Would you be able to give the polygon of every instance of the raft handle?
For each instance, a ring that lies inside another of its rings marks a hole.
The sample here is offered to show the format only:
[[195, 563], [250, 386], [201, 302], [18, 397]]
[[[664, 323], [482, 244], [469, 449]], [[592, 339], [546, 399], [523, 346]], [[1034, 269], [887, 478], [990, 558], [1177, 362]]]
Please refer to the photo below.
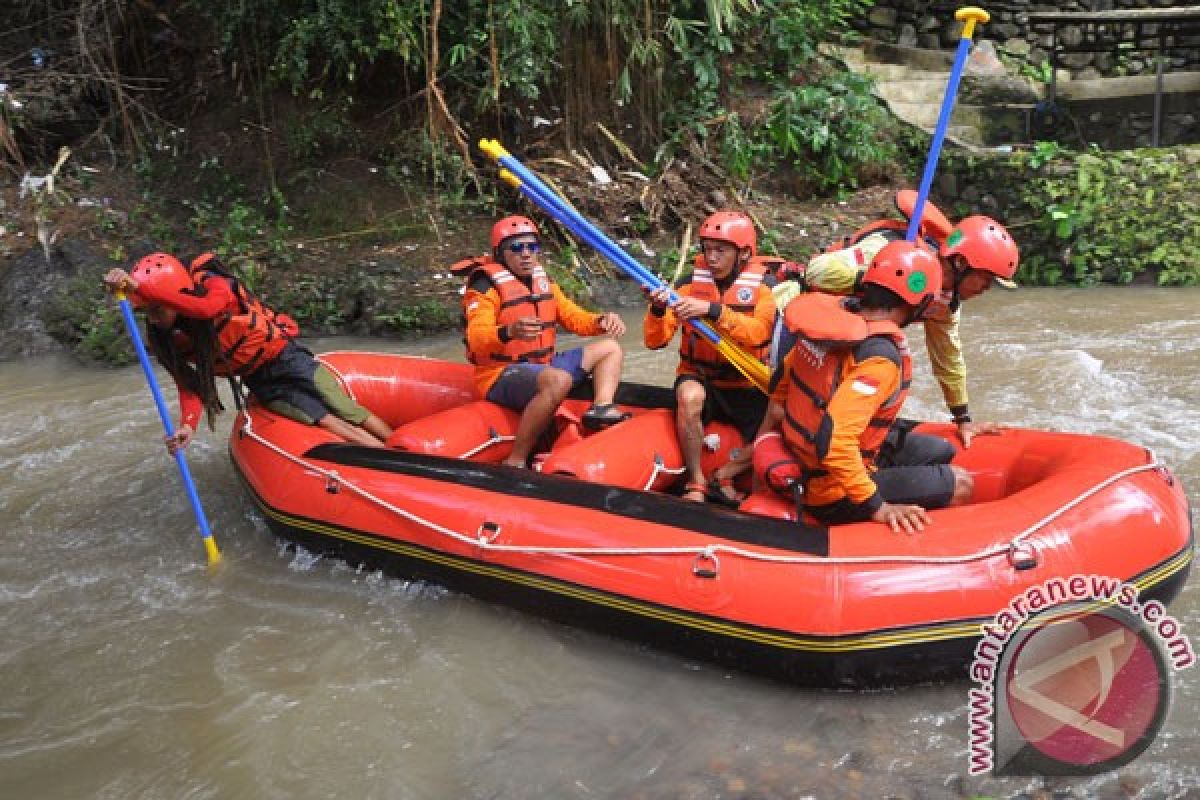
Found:
[[499, 536], [500, 530], [499, 524], [489, 521], [485, 521], [479, 528], [476, 535], [481, 544], [491, 544]]
[[1031, 545], [1023, 543], [1014, 543], [1009, 547], [1008, 557], [1010, 562], [1015, 569], [1019, 571], [1029, 570], [1039, 565], [1040, 560], [1036, 549]]
[[[715, 553], [709, 550], [705, 550], [697, 555], [693, 562], [692, 571], [696, 577], [711, 579], [719, 577], [720, 563], [718, 558]], [[711, 564], [711, 566], [703, 566], [706, 564]]]

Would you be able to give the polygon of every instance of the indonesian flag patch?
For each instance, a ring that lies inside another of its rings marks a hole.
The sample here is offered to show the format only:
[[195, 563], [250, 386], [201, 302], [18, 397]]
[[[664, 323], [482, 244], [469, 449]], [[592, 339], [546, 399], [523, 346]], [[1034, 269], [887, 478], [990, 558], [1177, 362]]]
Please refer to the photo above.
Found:
[[879, 391], [879, 380], [864, 376], [855, 378], [851, 385], [852, 389], [860, 394], [867, 396], [873, 396]]

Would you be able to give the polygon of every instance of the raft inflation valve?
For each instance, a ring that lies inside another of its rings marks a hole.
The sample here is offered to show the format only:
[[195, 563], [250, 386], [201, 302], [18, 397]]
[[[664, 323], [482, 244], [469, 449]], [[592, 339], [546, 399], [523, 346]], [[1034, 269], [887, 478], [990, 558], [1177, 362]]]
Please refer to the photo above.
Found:
[[1008, 556], [1010, 562], [1015, 569], [1021, 571], [1031, 569], [1039, 565], [1039, 559], [1037, 551], [1032, 545], [1025, 543], [1014, 543], [1009, 547]]
[[713, 579], [719, 577], [720, 567], [720, 563], [717, 555], [708, 548], [695, 557], [692, 568], [693, 573], [696, 577]]
[[340, 490], [340, 479], [337, 472], [331, 472], [327, 477], [327, 481], [325, 487], [325, 491], [330, 495], [338, 494]]

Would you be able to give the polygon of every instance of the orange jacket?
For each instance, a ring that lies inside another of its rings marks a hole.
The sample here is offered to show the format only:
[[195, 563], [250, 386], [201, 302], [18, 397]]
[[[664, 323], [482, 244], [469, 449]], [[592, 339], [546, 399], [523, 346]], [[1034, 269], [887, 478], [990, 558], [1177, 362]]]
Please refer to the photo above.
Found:
[[[484, 260], [476, 263], [468, 276], [468, 284], [483, 275], [501, 300], [495, 322], [499, 328], [497, 341], [467, 340], [467, 360], [478, 367], [519, 362], [546, 363], [554, 356], [556, 339], [555, 327], [558, 317], [557, 301], [550, 287], [552, 282], [540, 266], [534, 268], [528, 285], [496, 261]], [[538, 337], [532, 340], [505, 340], [503, 330], [511, 323], [528, 316], [535, 316], [541, 320], [543, 328]]]
[[[690, 279], [677, 287], [676, 293], [683, 297], [692, 297], [713, 302], [719, 310], [719, 316], [711, 322], [718, 333], [745, 349], [760, 360], [764, 360], [769, 346], [775, 313], [775, 304], [770, 289], [763, 281], [769, 266], [776, 261], [759, 257], [751, 260], [722, 291], [714, 281], [711, 273], [700, 258]], [[752, 384], [716, 350], [715, 346], [687, 325], [681, 336], [680, 359], [676, 375], [691, 374], [707, 378], [715, 386], [733, 388], [752, 388]], [[660, 317], [648, 309], [643, 322], [643, 337], [645, 346], [650, 349], [661, 349], [669, 343], [681, 322], [670, 309]]]
[[198, 285], [202, 285], [211, 293], [218, 284], [225, 284], [233, 301], [224, 310], [237, 314], [247, 314], [253, 312], [266, 317], [276, 324], [282, 334], [290, 338], [297, 338], [300, 334], [299, 326], [291, 316], [276, 311], [267, 306], [234, 275], [223, 267], [213, 252], [205, 252], [193, 259], [188, 268], [194, 282]]
[[[548, 362], [554, 353], [557, 325], [580, 336], [592, 336], [604, 333], [599, 323], [600, 315], [583, 309], [566, 297], [556, 283], [538, 267], [531, 278], [531, 285], [538, 290], [535, 295], [526, 284], [500, 265], [486, 257], [455, 265], [456, 274], [468, 275], [468, 285], [463, 295], [462, 306], [465, 319], [465, 341], [469, 360], [475, 365], [475, 388], [479, 397], [485, 397], [508, 363], [520, 361]], [[502, 330], [514, 319], [532, 315], [540, 317], [546, 326], [536, 342], [502, 339]], [[472, 278], [481, 273], [487, 276], [491, 285], [484, 292], [471, 287]], [[501, 272], [509, 278], [495, 282]], [[468, 267], [460, 268], [463, 263], [469, 263]]]
[[[220, 314], [214, 320], [217, 336], [217, 352], [213, 366], [213, 374], [223, 377], [248, 375], [277, 357], [290, 340], [275, 322], [255, 312], [247, 314]], [[180, 403], [181, 421], [196, 430], [203, 407], [202, 399], [176, 381]], [[186, 334], [176, 331], [174, 335], [175, 347], [187, 358], [193, 351], [192, 342]]]
[[785, 325], [800, 338], [785, 359], [783, 377], [771, 398], [784, 408], [783, 438], [806, 472], [805, 505], [820, 506], [848, 497], [853, 503], [878, 506], [881, 502], [869, 473], [880, 446], [906, 398], [911, 376], [911, 361], [903, 332], [891, 321], [869, 321], [844, 309], [840, 297], [812, 293], [791, 301], [784, 314]]

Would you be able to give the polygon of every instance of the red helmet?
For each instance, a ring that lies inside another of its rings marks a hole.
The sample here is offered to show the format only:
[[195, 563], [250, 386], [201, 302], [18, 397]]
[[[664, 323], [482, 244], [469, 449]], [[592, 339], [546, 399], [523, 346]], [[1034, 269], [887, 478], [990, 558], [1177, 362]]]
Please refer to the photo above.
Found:
[[511, 237], [524, 234], [532, 234], [540, 238], [540, 233], [534, 222], [525, 216], [508, 216], [495, 223], [491, 231], [491, 249], [494, 251], [499, 248], [503, 241]]
[[863, 276], [862, 283], [878, 285], [893, 292], [911, 306], [924, 307], [942, 290], [942, 267], [936, 256], [922, 245], [904, 240], [889, 242], [875, 257]]
[[140, 308], [150, 303], [159, 303], [169, 306], [173, 305], [172, 300], [181, 292], [194, 290], [194, 283], [188, 271], [177, 258], [164, 253], [153, 253], [142, 258], [137, 262], [130, 274], [138, 289], [129, 297], [133, 305]]
[[958, 223], [948, 236], [943, 254], [947, 258], [954, 255], [961, 255], [971, 268], [992, 273], [997, 283], [1008, 288], [1015, 288], [1016, 284], [1012, 280], [1019, 262], [1018, 248], [1012, 237], [1000, 223], [989, 217], [977, 215], [965, 218]]
[[709, 216], [702, 224], [699, 231], [699, 238], [728, 242], [739, 248], [749, 248], [752, 256], [757, 254], [757, 235], [752, 221], [745, 213], [728, 211], [720, 211]]

